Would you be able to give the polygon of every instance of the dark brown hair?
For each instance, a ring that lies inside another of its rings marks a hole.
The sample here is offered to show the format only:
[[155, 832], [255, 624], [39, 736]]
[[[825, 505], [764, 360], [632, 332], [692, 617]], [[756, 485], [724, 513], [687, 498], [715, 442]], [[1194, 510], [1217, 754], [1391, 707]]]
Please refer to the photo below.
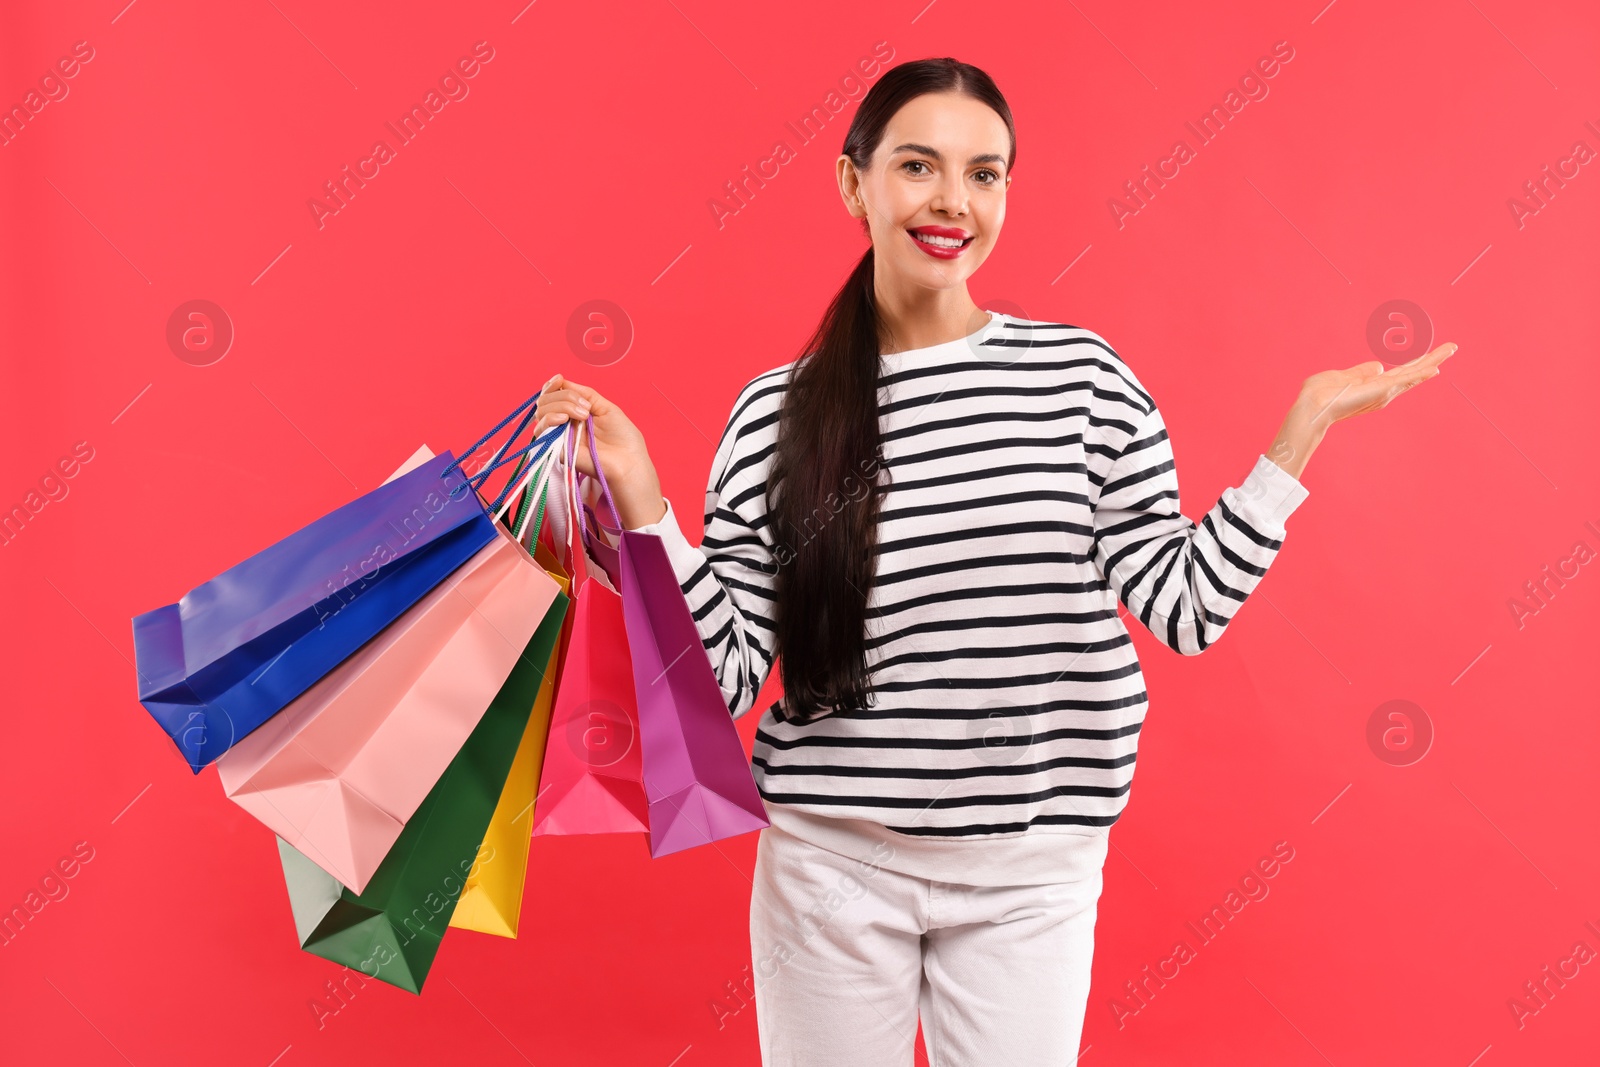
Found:
[[[832, 712], [863, 709], [870, 691], [865, 649], [868, 594], [875, 571], [882, 457], [878, 402], [882, 333], [875, 298], [874, 254], [870, 246], [827, 308], [790, 373], [780, 415], [777, 444], [768, 483], [768, 508], [777, 547], [776, 622], [784, 696], [782, 712], [785, 721], [808, 722]], [[1015, 130], [1009, 106], [991, 78], [978, 67], [947, 57], [915, 60], [889, 68], [865, 95], [847, 132], [842, 151], [864, 173], [893, 115], [910, 100], [927, 93], [960, 92], [988, 105], [1004, 120], [1012, 137], [1008, 170], [1015, 157]]]

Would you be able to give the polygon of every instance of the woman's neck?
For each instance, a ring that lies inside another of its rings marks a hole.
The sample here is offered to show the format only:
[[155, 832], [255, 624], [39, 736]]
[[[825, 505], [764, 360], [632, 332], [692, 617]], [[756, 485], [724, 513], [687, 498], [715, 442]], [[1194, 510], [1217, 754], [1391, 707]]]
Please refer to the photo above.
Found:
[[923, 348], [958, 340], [980, 330], [990, 317], [971, 298], [965, 285], [946, 290], [931, 290], [919, 287], [911, 293], [886, 291], [880, 280], [875, 286], [875, 297], [879, 316], [881, 349], [885, 354]]

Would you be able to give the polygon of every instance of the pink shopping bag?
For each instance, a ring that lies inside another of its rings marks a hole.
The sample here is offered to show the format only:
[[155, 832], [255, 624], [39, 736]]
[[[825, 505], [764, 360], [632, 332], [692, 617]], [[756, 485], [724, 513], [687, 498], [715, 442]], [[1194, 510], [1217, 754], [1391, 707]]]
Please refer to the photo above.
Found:
[[360, 893], [410, 818], [485, 713], [559, 591], [559, 585], [498, 522], [497, 537], [401, 617], [216, 762], [226, 794], [353, 892]]
[[549, 492], [548, 516], [564, 567], [573, 576], [571, 628], [562, 658], [532, 827], [533, 836], [631, 832], [648, 830], [648, 804], [643, 787], [636, 700], [621, 599], [605, 573], [595, 573], [577, 540], [580, 531], [573, 519], [575, 505], [569, 432], [568, 459], [560, 482], [563, 492]]

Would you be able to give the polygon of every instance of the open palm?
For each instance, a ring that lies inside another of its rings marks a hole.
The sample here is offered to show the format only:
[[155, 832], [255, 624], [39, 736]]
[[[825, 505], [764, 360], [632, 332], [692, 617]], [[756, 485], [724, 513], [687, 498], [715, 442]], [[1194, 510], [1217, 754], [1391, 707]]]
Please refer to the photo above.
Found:
[[1322, 426], [1359, 414], [1383, 408], [1396, 396], [1439, 374], [1439, 365], [1457, 350], [1455, 343], [1445, 343], [1407, 363], [1386, 369], [1381, 361], [1368, 361], [1347, 369], [1326, 371], [1313, 375], [1304, 382], [1303, 395], [1314, 413], [1314, 420]]

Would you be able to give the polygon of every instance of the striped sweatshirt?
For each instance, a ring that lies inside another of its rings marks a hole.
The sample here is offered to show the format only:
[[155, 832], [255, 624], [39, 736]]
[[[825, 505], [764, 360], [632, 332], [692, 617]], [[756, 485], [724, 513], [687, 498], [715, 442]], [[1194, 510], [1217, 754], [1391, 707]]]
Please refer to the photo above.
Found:
[[[1117, 605], [1178, 654], [1197, 655], [1218, 640], [1283, 545], [1286, 518], [1309, 495], [1304, 485], [1265, 456], [1196, 523], [1182, 515], [1173, 454], [1160, 411], [1134, 371], [1092, 330], [991, 313], [991, 322], [968, 338], [883, 356], [878, 398], [887, 481], [879, 519], [876, 576], [868, 592], [867, 661], [874, 700], [865, 710], [831, 713], [807, 725], [787, 722], [780, 700], [760, 712], [752, 768], [774, 827], [840, 853], [892, 857], [882, 865], [923, 877], [974, 885], [1039, 884], [1094, 876], [1106, 856], [1107, 834], [1127, 805], [1147, 698], [1137, 655]], [[710, 466], [700, 547], [687, 542], [670, 503], [662, 520], [637, 529], [661, 535], [732, 716], [749, 713], [775, 661], [775, 579], [780, 552], [766, 510], [767, 480], [791, 361], [754, 377], [739, 392]]]

